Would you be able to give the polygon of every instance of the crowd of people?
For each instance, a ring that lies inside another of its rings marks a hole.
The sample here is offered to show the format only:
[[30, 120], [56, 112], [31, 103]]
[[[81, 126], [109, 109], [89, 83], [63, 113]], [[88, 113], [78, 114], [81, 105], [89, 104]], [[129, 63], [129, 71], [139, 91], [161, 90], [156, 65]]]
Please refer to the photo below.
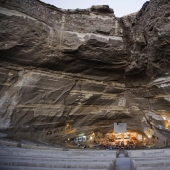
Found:
[[141, 148], [145, 146], [139, 145], [138, 144], [131, 141], [127, 141], [126, 144], [123, 142], [118, 141], [120, 142], [109, 143], [105, 142], [106, 143], [101, 143], [97, 142], [94, 140], [95, 141], [87, 142], [80, 142], [74, 143], [74, 145], [80, 148], [85, 148], [83, 149], [88, 148], [103, 149], [109, 150], [122, 149], [132, 149]]

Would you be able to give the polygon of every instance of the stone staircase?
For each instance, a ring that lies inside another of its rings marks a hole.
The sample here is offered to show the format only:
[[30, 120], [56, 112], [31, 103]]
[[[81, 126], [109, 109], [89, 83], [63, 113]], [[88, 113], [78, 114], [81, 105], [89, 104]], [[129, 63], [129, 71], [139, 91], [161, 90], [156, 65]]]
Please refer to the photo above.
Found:
[[140, 158], [132, 158], [131, 162], [133, 169], [134, 170], [170, 170], [170, 157], [159, 157], [155, 158], [154, 156], [154, 158], [148, 157], [142, 158], [142, 157]]
[[117, 151], [95, 150], [89, 150], [91, 149], [83, 150], [76, 149], [72, 150], [65, 150], [65, 151], [61, 148], [56, 148], [41, 146], [26, 145], [22, 145], [21, 148], [17, 147], [13, 143], [7, 142], [8, 146], [0, 144], [0, 170], [67, 170], [65, 169], [72, 170], [115, 170], [170, 170], [170, 149], [166, 148], [167, 149], [143, 150], [132, 150], [127, 152], [130, 157], [125, 157], [126, 155], [121, 152], [117, 159]]
[[136, 154], [132, 152], [131, 159], [132, 170], [170, 170], [170, 149], [166, 149], [162, 150], [161, 149], [159, 150], [150, 150], [141, 152], [140, 156], [139, 153], [136, 152]]
[[64, 151], [61, 149], [50, 148], [48, 149], [29, 149], [13, 147], [0, 147], [0, 170], [55, 170], [67, 170], [65, 169], [73, 170], [80, 169], [78, 170], [83, 170], [87, 169], [92, 170], [113, 170], [115, 165], [116, 152], [115, 151], [85, 150], [72, 150]]

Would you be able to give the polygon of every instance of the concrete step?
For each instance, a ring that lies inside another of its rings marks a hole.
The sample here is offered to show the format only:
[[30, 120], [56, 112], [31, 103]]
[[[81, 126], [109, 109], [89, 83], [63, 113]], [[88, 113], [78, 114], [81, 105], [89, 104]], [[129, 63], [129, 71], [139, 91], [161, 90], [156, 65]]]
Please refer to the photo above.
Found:
[[[0, 170], [64, 170], [68, 169], [69, 170], [74, 170], [78, 168], [57, 168], [58, 169], [54, 168], [48, 168], [38, 167], [34, 167], [20, 166], [12, 166], [4, 165], [0, 165]], [[106, 169], [87, 169], [90, 170], [108, 170]], [[78, 170], [88, 170], [86, 169], [81, 169], [79, 167]]]
[[165, 156], [163, 157], [152, 157], [138, 158], [132, 158], [132, 160], [137, 161], [150, 161], [155, 160], [153, 161], [158, 160], [170, 160], [170, 157], [169, 156]]
[[112, 164], [114, 163], [102, 162], [72, 162], [62, 161], [48, 160], [41, 160], [37, 161], [36, 159], [30, 160], [22, 160], [8, 159], [4, 158], [6, 159], [0, 159], [0, 165], [13, 166], [20, 166], [37, 167], [54, 168], [72, 168], [89, 169], [103, 169], [112, 170], [114, 165]]
[[13, 160], [38, 160], [36, 161], [40, 160], [43, 161], [41, 160], [52, 161], [58, 161], [62, 162], [60, 161], [75, 162], [114, 162], [114, 160], [105, 159], [103, 158], [95, 159], [97, 158], [73, 158], [75, 157], [71, 158], [70, 157], [68, 158], [52, 157], [43, 157], [27, 156], [12, 156], [4, 155], [0, 155], [0, 159], [3, 160], [7, 159], [10, 160], [8, 159]]
[[170, 170], [170, 167], [164, 166], [160, 166], [162, 167], [139, 167], [134, 170]]
[[168, 160], [157, 160], [159, 159], [155, 160], [150, 160], [149, 158], [147, 162], [147, 160], [143, 160], [139, 161], [140, 160], [136, 161], [132, 160], [132, 166], [134, 170], [170, 170], [170, 162], [169, 158]]
[[13, 156], [23, 156], [38, 157], [51, 157], [68, 158], [73, 158], [71, 157], [78, 159], [86, 158], [91, 159], [110, 159], [112, 160], [116, 158], [116, 154], [114, 152], [110, 152], [104, 151], [99, 152], [93, 151], [95, 152], [88, 151], [90, 152], [82, 151], [81, 152], [75, 151], [69, 151], [51, 150], [35, 150], [27, 149], [19, 148], [21, 149], [15, 148], [9, 148], [7, 149], [0, 149], [0, 155]]
[[136, 167], [150, 167], [148, 166], [152, 167], [154, 167], [152, 166], [156, 167], [167, 165], [165, 166], [170, 166], [170, 160], [154, 160], [156, 161], [152, 160], [153, 161], [147, 160], [149, 161], [139, 161], [135, 162], [137, 161], [132, 161], [132, 162], [135, 168]]

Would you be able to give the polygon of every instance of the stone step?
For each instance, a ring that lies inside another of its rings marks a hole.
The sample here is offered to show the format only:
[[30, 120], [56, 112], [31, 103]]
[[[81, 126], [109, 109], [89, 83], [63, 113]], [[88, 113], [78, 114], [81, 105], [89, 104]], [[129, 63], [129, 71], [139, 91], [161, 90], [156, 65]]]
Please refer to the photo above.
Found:
[[77, 159], [86, 158], [88, 157], [89, 159], [94, 158], [99, 159], [97, 158], [110, 159], [115, 159], [116, 157], [116, 153], [112, 151], [113, 152], [108, 151], [104, 151], [98, 152], [100, 151], [95, 151], [93, 152], [89, 150], [90, 151], [75, 151], [71, 150], [69, 151], [53, 150], [43, 150], [45, 149], [40, 150], [34, 149], [36, 150], [31, 149], [15, 148], [4, 148], [0, 149], [0, 155], [9, 155], [18, 156], [18, 155], [22, 156], [26, 156], [43, 157], [59, 157], [61, 158], [76, 157]]
[[4, 155], [0, 155], [0, 159], [2, 160], [3, 159], [14, 160], [12, 159], [19, 160], [38, 160], [36, 161], [41, 160], [46, 160], [53, 161], [51, 160], [57, 161], [61, 161], [76, 162], [114, 162], [114, 160], [105, 159], [101, 158], [98, 159], [94, 158], [95, 159], [91, 158], [73, 158], [75, 157], [71, 158], [70, 157], [68, 158], [52, 157], [43, 157], [27, 156], [12, 156]]
[[135, 169], [137, 170], [170, 170], [170, 166], [166, 167], [168, 166], [162, 166], [158, 167], [139, 167]]
[[146, 161], [159, 160], [170, 160], [170, 157], [169, 156], [165, 156], [163, 157], [152, 157], [138, 158], [132, 158], [132, 160], [137, 161]]
[[[64, 170], [68, 169], [69, 170], [74, 170], [78, 168], [57, 168], [58, 169], [54, 168], [49, 168], [39, 167], [35, 167], [21, 166], [12, 166], [4, 165], [0, 165], [0, 170]], [[87, 169], [90, 170], [108, 170], [106, 169]], [[86, 169], [81, 169], [79, 167], [78, 170], [88, 170]]]
[[16, 166], [20, 166], [37, 167], [55, 168], [69, 168], [92, 169], [103, 169], [112, 170], [114, 165], [112, 164], [114, 163], [102, 162], [72, 162], [62, 161], [48, 160], [41, 160], [37, 161], [36, 159], [30, 160], [22, 160], [18, 159], [18, 160], [13, 159], [13, 160], [8, 159], [4, 158], [6, 159], [0, 159], [0, 165]]
[[140, 167], [143, 166], [141, 167], [147, 166], [145, 167], [150, 166], [156, 166], [154, 167], [161, 165], [163, 165], [170, 166], [170, 160], [154, 160], [156, 161], [152, 160], [153, 161], [147, 160], [149, 161], [132, 161], [132, 162], [135, 167], [140, 166]]
[[155, 160], [149, 161], [151, 160], [145, 161], [147, 160], [143, 161], [133, 161], [132, 159], [132, 164], [133, 170], [170, 170], [170, 168], [167, 169], [167, 167], [170, 167], [170, 160], [157, 160], [153, 161]]

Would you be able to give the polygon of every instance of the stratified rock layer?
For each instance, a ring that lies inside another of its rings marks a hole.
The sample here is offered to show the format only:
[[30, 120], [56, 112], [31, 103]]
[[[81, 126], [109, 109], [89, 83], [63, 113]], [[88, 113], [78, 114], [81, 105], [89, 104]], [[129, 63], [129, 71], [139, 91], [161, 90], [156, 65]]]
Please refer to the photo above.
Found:
[[[147, 135], [149, 133], [161, 139], [161, 142], [153, 141], [162, 146], [169, 145], [169, 119], [170, 109], [169, 105], [170, 97], [170, 73], [169, 68], [170, 48], [170, 2], [167, 0], [152, 0], [144, 4], [141, 10], [137, 13], [120, 18], [115, 17], [113, 11], [107, 5], [101, 6], [92, 6], [91, 8], [83, 10], [63, 10], [36, 0], [0, 0], [0, 62], [0, 129], [12, 133], [19, 137], [40, 140], [45, 140], [50, 141], [58, 135], [54, 135], [46, 140], [42, 134], [50, 129], [61, 129], [58, 137], [73, 136], [83, 132], [90, 133], [95, 130], [104, 132], [112, 131], [113, 123], [119, 121], [126, 122], [129, 130], [139, 131]], [[64, 125], [69, 124], [69, 131]]]

